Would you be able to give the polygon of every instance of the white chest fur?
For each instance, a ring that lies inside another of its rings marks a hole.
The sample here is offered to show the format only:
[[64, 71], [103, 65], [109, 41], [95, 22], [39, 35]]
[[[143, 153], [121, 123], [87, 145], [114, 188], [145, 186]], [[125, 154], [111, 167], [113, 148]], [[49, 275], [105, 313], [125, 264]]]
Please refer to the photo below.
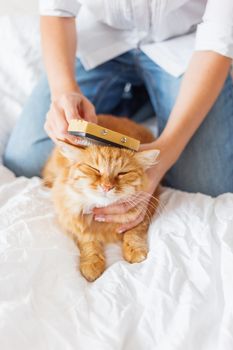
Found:
[[66, 207], [74, 214], [89, 214], [91, 213], [93, 208], [96, 207], [104, 207], [113, 203], [116, 201], [116, 198], [107, 198], [109, 197], [99, 195], [94, 193], [88, 189], [84, 192], [86, 193], [81, 193], [77, 192], [69, 186], [67, 186], [65, 191], [67, 198], [66, 203]]

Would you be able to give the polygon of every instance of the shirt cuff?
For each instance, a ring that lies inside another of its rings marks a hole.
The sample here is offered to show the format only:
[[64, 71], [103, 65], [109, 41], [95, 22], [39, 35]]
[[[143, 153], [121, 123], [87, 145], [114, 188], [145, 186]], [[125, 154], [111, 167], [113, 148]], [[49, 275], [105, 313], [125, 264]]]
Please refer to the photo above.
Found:
[[212, 22], [204, 22], [199, 24], [197, 28], [196, 38], [195, 45], [195, 50], [198, 51], [208, 50], [209, 51], [213, 51], [230, 58], [233, 58], [233, 25], [224, 25], [222, 22], [220, 26], [220, 24]]
[[77, 16], [79, 9], [81, 5], [80, 4], [79, 5], [77, 0], [39, 0], [39, 11], [40, 15], [50, 16], [67, 17], [73, 17]]

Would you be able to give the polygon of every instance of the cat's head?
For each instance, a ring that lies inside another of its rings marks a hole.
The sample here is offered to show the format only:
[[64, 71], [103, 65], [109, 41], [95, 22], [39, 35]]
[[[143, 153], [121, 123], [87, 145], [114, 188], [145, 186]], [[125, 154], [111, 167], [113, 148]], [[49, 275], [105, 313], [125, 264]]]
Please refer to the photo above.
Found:
[[60, 151], [69, 161], [70, 167], [68, 177], [68, 184], [74, 193], [83, 194], [87, 200], [98, 206], [104, 206], [134, 194], [144, 188], [146, 179], [145, 171], [156, 163], [156, 160], [159, 154], [159, 150], [151, 150], [139, 152], [134, 152], [126, 149], [104, 146], [91, 146], [84, 149], [79, 147], [72, 146], [65, 143], [60, 143]]

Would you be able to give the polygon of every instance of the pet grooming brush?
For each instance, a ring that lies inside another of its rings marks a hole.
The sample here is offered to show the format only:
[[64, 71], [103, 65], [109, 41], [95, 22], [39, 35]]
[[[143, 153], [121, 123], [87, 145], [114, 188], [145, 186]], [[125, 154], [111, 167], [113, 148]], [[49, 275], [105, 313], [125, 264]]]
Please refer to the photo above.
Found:
[[77, 144], [84, 147], [89, 146], [94, 144], [99, 145], [105, 145], [117, 147], [121, 147], [129, 149], [134, 151], [138, 151], [140, 145], [140, 141], [117, 132], [103, 127], [96, 124], [85, 121], [84, 120], [72, 119], [69, 123], [68, 132], [72, 135], [76, 136], [80, 139], [77, 139]]

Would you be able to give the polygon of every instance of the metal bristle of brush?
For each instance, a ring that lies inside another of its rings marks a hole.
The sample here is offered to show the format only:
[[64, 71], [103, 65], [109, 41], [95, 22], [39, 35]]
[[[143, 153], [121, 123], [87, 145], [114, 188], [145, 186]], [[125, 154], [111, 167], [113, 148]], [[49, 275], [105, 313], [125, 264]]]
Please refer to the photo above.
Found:
[[75, 142], [75, 144], [81, 147], [87, 147], [95, 145], [103, 146], [107, 146], [108, 145], [104, 142], [103, 142], [93, 139], [86, 137], [84, 137], [78, 136]]

